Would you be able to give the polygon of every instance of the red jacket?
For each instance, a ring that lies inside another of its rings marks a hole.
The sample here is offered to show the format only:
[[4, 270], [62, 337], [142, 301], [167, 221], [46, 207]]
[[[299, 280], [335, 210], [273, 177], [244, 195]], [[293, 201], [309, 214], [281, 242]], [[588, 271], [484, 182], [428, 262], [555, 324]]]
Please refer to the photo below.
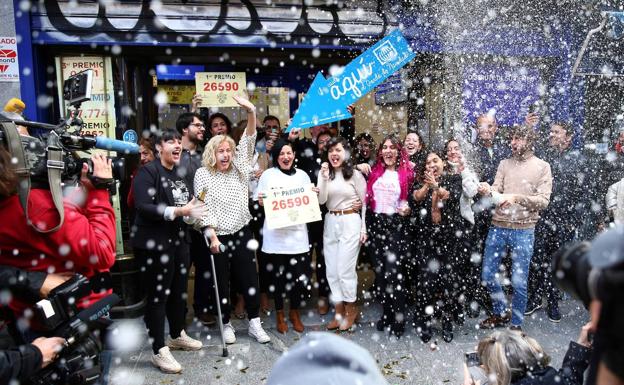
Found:
[[[106, 190], [91, 190], [88, 194], [83, 208], [71, 201], [72, 197], [64, 199], [65, 219], [63, 225], [55, 232], [44, 234], [36, 231], [28, 225], [17, 194], [0, 201], [0, 264], [12, 266], [32, 271], [63, 272], [74, 272], [82, 274], [88, 278], [99, 272], [108, 271], [115, 261], [116, 240], [115, 216]], [[30, 191], [28, 215], [32, 222], [41, 228], [52, 228], [58, 224], [59, 218], [49, 190], [34, 189]], [[80, 307], [86, 307], [108, 294], [110, 290], [104, 293], [94, 293], [80, 303]], [[14, 299], [9, 306], [20, 314], [28, 306]]]

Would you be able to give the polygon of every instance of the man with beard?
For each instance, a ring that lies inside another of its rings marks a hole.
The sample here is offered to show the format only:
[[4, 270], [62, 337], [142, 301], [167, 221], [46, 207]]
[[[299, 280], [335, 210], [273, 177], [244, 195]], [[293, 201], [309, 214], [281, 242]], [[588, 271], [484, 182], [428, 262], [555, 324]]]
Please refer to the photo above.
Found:
[[[533, 253], [534, 230], [539, 217], [539, 212], [548, 206], [552, 188], [552, 176], [549, 164], [533, 155], [536, 134], [530, 127], [516, 127], [512, 130], [511, 141], [512, 157], [500, 162], [492, 187], [486, 182], [481, 183], [478, 192], [484, 196], [491, 196], [493, 203], [496, 207], [486, 241], [483, 259], [482, 281], [487, 285], [493, 305], [493, 314], [479, 324], [481, 328], [492, 328], [505, 325], [511, 320], [511, 328], [520, 331], [527, 302], [527, 283], [530, 264]], [[503, 278], [499, 273], [501, 261], [507, 250], [511, 251], [512, 267], [511, 279], [513, 290], [511, 313], [499, 280]]]
[[[194, 315], [205, 325], [215, 324], [215, 317], [208, 311], [213, 308], [212, 286], [210, 278], [210, 270], [209, 259], [205, 257], [208, 253], [205, 241], [199, 232], [191, 230], [190, 256], [195, 269], [194, 294]], [[180, 114], [176, 122], [176, 128], [182, 137], [181, 143], [182, 151], [178, 168], [183, 175], [190, 192], [194, 190], [194, 177], [197, 169], [201, 167], [202, 154], [200, 147], [204, 141], [205, 126], [199, 114], [192, 112]]]
[[551, 257], [560, 247], [574, 239], [577, 230], [588, 213], [587, 190], [584, 185], [588, 183], [586, 165], [586, 161], [581, 152], [572, 148], [573, 129], [569, 124], [558, 122], [551, 125], [549, 137], [549, 147], [545, 154], [545, 158], [550, 164], [553, 176], [553, 188], [550, 205], [542, 214], [542, 219], [537, 223], [536, 234], [535, 255], [531, 264], [531, 269], [529, 277], [529, 288], [528, 301], [525, 315], [530, 315], [542, 307], [542, 299], [545, 294], [547, 298], [547, 316], [553, 322], [559, 322], [561, 318], [558, 306], [558, 291], [552, 281], [551, 264]]

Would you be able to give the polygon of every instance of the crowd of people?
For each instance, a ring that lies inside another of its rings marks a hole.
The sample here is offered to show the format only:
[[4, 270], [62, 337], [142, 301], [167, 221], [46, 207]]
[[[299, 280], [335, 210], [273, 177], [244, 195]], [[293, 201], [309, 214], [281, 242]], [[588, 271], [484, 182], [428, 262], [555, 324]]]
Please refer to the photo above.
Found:
[[[327, 330], [352, 330], [360, 316], [357, 265], [368, 263], [376, 274], [368, 295], [382, 305], [383, 311], [376, 328], [401, 338], [409, 324], [425, 343], [439, 330], [444, 341], [452, 342], [454, 325], [462, 325], [466, 318], [487, 314], [479, 324], [483, 328], [507, 327], [521, 332], [524, 317], [544, 307], [551, 322], [561, 321], [560, 294], [553, 284], [549, 266], [551, 255], [562, 245], [586, 235], [588, 221], [597, 229], [610, 213], [616, 221], [624, 210], [619, 184], [609, 189], [608, 210], [595, 209], [605, 202], [606, 188], [591, 180], [590, 162], [571, 144], [575, 132], [566, 122], [551, 123], [547, 139], [539, 136], [534, 117], [527, 117], [525, 124], [510, 128], [505, 139], [500, 133], [495, 116], [485, 113], [476, 119], [477, 142], [471, 144], [462, 134], [448, 139], [443, 146], [427, 145], [421, 134], [410, 130], [404, 138], [390, 133], [377, 144], [371, 134], [356, 134], [353, 120], [340, 122], [340, 130], [328, 124], [312, 127], [307, 138], [296, 128], [287, 133], [279, 118], [269, 115], [257, 124], [255, 107], [242, 97], [235, 100], [248, 112], [245, 120], [234, 126], [224, 114], [201, 116], [196, 110], [179, 116], [175, 130], [164, 130], [154, 142], [142, 141], [142, 163], [133, 180], [132, 203], [136, 211], [132, 236], [136, 257], [142, 262], [148, 299], [145, 321], [153, 342], [153, 364], [170, 373], [182, 370], [168, 348], [199, 349], [202, 344], [184, 333], [186, 282], [191, 265], [195, 268], [194, 314], [206, 326], [215, 323], [214, 279], [209, 264], [209, 254], [215, 257], [217, 287], [220, 294], [225, 343], [237, 341], [230, 315], [249, 318], [249, 334], [262, 344], [271, 340], [261, 324], [260, 315], [275, 313], [277, 332], [286, 333], [290, 324], [297, 333], [305, 330], [298, 309], [312, 305], [324, 316], [334, 307], [334, 316], [326, 326]], [[274, 229], [265, 224], [263, 203], [271, 189], [303, 186], [313, 183], [324, 218], [320, 221]], [[170, 340], [164, 342], [164, 320], [169, 319]], [[581, 223], [583, 212], [592, 212], [591, 218]], [[314, 291], [319, 302], [310, 304]]]

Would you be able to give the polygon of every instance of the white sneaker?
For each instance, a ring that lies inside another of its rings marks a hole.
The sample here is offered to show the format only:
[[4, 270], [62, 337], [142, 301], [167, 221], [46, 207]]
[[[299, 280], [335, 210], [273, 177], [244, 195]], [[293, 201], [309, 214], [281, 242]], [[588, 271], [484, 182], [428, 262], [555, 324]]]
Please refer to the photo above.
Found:
[[170, 351], [168, 345], [159, 349], [159, 354], [153, 354], [151, 358], [151, 362], [162, 371], [166, 373], [178, 373], [182, 371], [182, 367], [175, 359], [172, 355]]
[[167, 345], [170, 349], [177, 350], [200, 350], [202, 347], [202, 343], [198, 340], [192, 338], [187, 335], [183, 329], [178, 337], [174, 339], [168, 338]]
[[249, 328], [248, 332], [250, 336], [254, 337], [260, 343], [266, 343], [270, 342], [270, 338], [262, 327], [261, 322], [259, 317], [249, 320]]
[[228, 344], [234, 344], [236, 341], [235, 330], [232, 325], [231, 322], [227, 322], [229, 323], [223, 325], [224, 327], [224, 335], [225, 343]]

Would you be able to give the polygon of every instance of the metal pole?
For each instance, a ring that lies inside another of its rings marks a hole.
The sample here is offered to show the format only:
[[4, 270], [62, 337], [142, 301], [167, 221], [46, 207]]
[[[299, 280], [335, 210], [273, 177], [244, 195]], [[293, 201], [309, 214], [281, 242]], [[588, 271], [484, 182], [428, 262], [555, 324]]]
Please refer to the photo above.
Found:
[[[222, 357], [228, 357], [228, 352], [224, 336], [224, 327], [223, 323], [221, 310], [219, 293], [217, 281], [216, 271], [213, 254], [210, 252], [211, 265], [212, 269], [212, 273], [215, 291], [216, 300], [218, 317], [218, 321], [222, 343]], [[208, 248], [210, 251], [210, 242], [204, 233], [202, 234]], [[225, 248], [221, 247], [221, 252], [223, 252]]]

